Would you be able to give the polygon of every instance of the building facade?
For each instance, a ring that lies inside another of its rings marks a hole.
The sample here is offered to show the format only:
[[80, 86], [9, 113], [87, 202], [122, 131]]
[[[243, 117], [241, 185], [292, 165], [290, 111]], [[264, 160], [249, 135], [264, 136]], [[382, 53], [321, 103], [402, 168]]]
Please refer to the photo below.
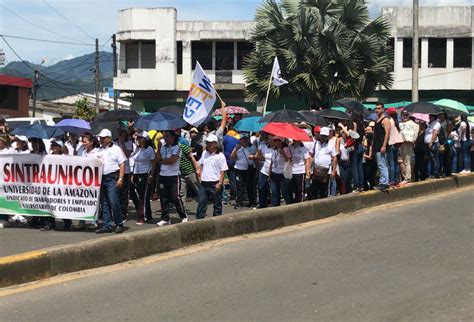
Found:
[[[114, 88], [124, 93], [131, 93], [133, 97], [133, 108], [139, 110], [154, 111], [161, 106], [179, 104], [184, 104], [191, 82], [193, 70], [197, 60], [202, 65], [220, 93], [225, 97], [228, 104], [236, 104], [256, 109], [255, 103], [246, 102], [244, 95], [245, 85], [242, 72], [242, 62], [254, 46], [250, 41], [252, 31], [255, 26], [254, 21], [177, 21], [177, 13], [175, 8], [132, 8], [119, 11], [119, 29], [116, 34], [119, 45], [119, 66], [118, 77], [114, 78]], [[474, 6], [460, 6], [458, 7], [420, 7], [419, 25], [420, 29], [420, 99], [435, 99], [448, 97], [474, 104], [473, 41], [473, 28]], [[410, 8], [396, 7], [383, 8], [382, 13], [391, 24], [392, 44], [394, 52], [394, 86], [389, 90], [380, 87], [369, 100], [392, 101], [411, 100], [411, 56], [412, 12]], [[284, 106], [285, 99], [281, 98], [278, 105]], [[289, 108], [295, 107], [289, 104]]]
[[32, 87], [32, 82], [30, 79], [17, 77], [8, 75], [0, 74], [0, 116], [4, 118], [23, 117], [29, 117], [29, 100], [30, 90]]

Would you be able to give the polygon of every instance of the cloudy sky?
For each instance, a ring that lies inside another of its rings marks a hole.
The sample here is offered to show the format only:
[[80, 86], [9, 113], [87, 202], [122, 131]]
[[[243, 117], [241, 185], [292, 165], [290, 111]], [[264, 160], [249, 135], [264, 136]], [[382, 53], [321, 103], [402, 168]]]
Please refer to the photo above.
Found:
[[[47, 66], [61, 60], [72, 58], [93, 52], [94, 38], [99, 38], [101, 45], [117, 30], [117, 13], [120, 9], [132, 7], [152, 7], [171, 6], [177, 8], [179, 20], [234, 20], [253, 19], [259, 0], [122, 0], [0, 0], [0, 33], [4, 35], [82, 43], [86, 45], [56, 44], [10, 38], [6, 38], [8, 42], [17, 53], [24, 59], [38, 64], [45, 57]], [[413, 0], [371, 0], [369, 6], [372, 16], [379, 15], [381, 6], [394, 5], [410, 5]], [[459, 5], [474, 4], [474, 0], [420, 0], [420, 5]], [[7, 62], [18, 60], [4, 41], [0, 38], [0, 49], [4, 50]], [[110, 51], [110, 43], [107, 43], [102, 49]]]

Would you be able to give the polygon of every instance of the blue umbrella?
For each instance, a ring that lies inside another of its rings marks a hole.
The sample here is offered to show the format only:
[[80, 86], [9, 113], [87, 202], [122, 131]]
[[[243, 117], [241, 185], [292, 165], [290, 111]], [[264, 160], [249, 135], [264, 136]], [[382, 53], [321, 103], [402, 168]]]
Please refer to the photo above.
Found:
[[133, 126], [138, 129], [147, 130], [158, 130], [160, 131], [178, 129], [187, 126], [187, 123], [183, 120], [181, 116], [171, 114], [162, 112], [157, 112], [139, 117]]
[[234, 128], [236, 130], [242, 132], [258, 132], [268, 123], [260, 123], [259, 121], [261, 118], [261, 116], [253, 116], [255, 117], [250, 117], [239, 120], [236, 124]]
[[13, 130], [12, 133], [13, 135], [24, 136], [30, 138], [47, 139], [60, 137], [64, 135], [64, 131], [60, 128], [54, 126], [50, 126], [42, 124], [36, 124], [32, 125], [28, 125], [19, 127]]
[[86, 121], [81, 119], [64, 119], [54, 125], [60, 128], [65, 132], [67, 132], [80, 135], [84, 133], [85, 132], [90, 132], [91, 130], [90, 124]]

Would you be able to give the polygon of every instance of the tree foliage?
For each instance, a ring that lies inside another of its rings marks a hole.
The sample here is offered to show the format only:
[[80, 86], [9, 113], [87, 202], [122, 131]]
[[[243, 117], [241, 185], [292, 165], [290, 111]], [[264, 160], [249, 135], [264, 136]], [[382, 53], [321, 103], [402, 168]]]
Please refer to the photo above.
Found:
[[246, 93], [247, 98], [253, 101], [259, 101], [264, 98], [268, 87], [274, 57], [278, 57], [282, 72], [282, 76], [290, 83], [279, 88], [271, 86], [271, 95], [277, 97], [283, 93], [300, 97], [311, 107], [328, 105], [333, 100], [346, 97], [362, 100], [372, 94], [378, 84], [390, 88], [393, 82], [393, 77], [390, 72], [393, 64], [393, 55], [388, 46], [390, 33], [389, 24], [381, 17], [370, 22], [367, 7], [363, 0], [275, 0], [266, 0], [256, 12], [256, 24], [252, 39], [256, 46], [244, 63], [244, 76], [247, 84]]
[[89, 102], [88, 98], [85, 97], [76, 101], [74, 105], [75, 105], [75, 109], [74, 118], [77, 118], [85, 120], [90, 122], [91, 121], [95, 118], [96, 114], [95, 106], [89, 106]]

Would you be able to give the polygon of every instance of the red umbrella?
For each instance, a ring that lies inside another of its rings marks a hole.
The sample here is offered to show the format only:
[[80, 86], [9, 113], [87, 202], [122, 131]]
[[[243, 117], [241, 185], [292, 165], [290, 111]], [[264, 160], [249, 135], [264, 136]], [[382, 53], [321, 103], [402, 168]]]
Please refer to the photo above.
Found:
[[[238, 106], [227, 106], [225, 107], [228, 114], [249, 114], [249, 112], [246, 108]], [[218, 116], [222, 115], [222, 108], [218, 109], [213, 113], [213, 116]]]
[[291, 124], [286, 123], [282, 123], [271, 122], [261, 129], [263, 131], [273, 135], [299, 141], [311, 141], [311, 139], [305, 131]]

